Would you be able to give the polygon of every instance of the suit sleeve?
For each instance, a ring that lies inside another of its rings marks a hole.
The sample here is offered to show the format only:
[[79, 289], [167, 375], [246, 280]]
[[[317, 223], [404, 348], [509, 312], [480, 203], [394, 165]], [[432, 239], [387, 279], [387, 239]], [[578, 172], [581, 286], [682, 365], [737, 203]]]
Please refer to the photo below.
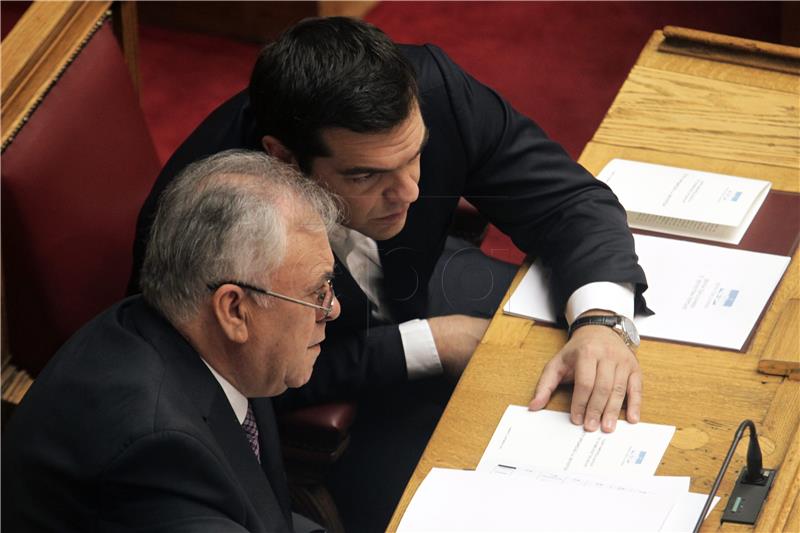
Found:
[[439, 49], [429, 45], [428, 49], [439, 68], [468, 163], [464, 195], [522, 250], [543, 260], [552, 270], [555, 283], [555, 303], [562, 311], [570, 294], [587, 283], [602, 281], [633, 284], [636, 289], [638, 311], [646, 308], [641, 294], [647, 287], [644, 273], [639, 265], [625, 212], [610, 189], [573, 160], [532, 121], [518, 112], [493, 90], [475, 80], [456, 65]]
[[191, 435], [176, 431], [166, 431], [147, 435], [133, 442], [111, 464], [103, 474], [99, 498], [98, 530], [108, 532], [136, 531], [141, 532], [216, 532], [235, 533], [246, 532], [245, 521], [246, 513], [240, 489], [226, 474], [219, 461], [209, 449]]

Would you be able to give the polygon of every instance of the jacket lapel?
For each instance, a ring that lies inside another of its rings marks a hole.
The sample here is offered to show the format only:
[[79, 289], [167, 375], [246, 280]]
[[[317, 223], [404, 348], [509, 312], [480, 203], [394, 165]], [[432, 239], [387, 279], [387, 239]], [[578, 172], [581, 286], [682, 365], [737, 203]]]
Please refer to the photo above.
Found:
[[[224, 453], [231, 467], [250, 498], [266, 530], [274, 530], [276, 524], [283, 522], [283, 530], [289, 531], [291, 526], [284, 522], [290, 513], [288, 506], [283, 510], [284, 502], [280, 500], [273, 489], [273, 485], [279, 485], [281, 480], [268, 479], [255, 457], [244, 433], [223, 391], [218, 387], [218, 392], [209, 409], [207, 421], [209, 427]], [[260, 435], [264, 432], [260, 422], [257, 418]], [[265, 452], [262, 448], [262, 461]], [[272, 432], [265, 428], [267, 432]]]
[[[164, 318], [142, 301], [138, 301], [135, 321], [142, 333], [162, 356], [169, 371], [180, 381], [179, 385], [191, 403], [198, 411], [198, 425], [205, 424], [249, 498], [255, 511], [261, 522], [260, 527], [246, 526], [253, 531], [291, 531], [291, 522], [285, 519], [290, 513], [289, 506], [273, 490], [272, 484], [278, 485], [281, 481], [269, 481], [252, 451], [246, 437], [224, 392], [192, 346]], [[268, 417], [264, 422], [264, 432], [275, 435], [274, 417], [271, 426]], [[257, 420], [261, 432], [261, 420]]]
[[255, 398], [251, 401], [259, 432], [261, 466], [282, 509], [287, 522], [291, 525], [292, 521], [291, 514], [291, 502], [288, 487], [288, 482], [283, 463], [283, 459], [278, 435], [278, 431], [271, 398]]

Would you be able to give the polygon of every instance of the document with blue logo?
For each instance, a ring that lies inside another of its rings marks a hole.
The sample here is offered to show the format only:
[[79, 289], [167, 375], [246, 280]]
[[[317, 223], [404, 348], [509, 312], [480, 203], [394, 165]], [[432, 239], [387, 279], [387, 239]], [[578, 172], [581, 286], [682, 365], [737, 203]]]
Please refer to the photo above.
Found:
[[618, 421], [616, 429], [613, 433], [589, 432], [570, 422], [568, 413], [545, 410], [530, 412], [527, 407], [510, 405], [506, 410], [495, 431], [476, 469], [515, 476], [522, 475], [527, 471], [544, 469], [573, 474], [605, 474], [617, 476], [653, 476], [675, 431], [675, 426], [644, 423], [630, 424], [622, 420]]
[[618, 159], [614, 159], [607, 164], [597, 177], [611, 188], [627, 212], [629, 225], [633, 228], [733, 244], [739, 244], [769, 192], [771, 185], [770, 181], [752, 179], [674, 167]]
[[[790, 261], [789, 257], [644, 235], [634, 234], [635, 248], [650, 287], [644, 294], [649, 308], [656, 313], [651, 316], [635, 316], [634, 320], [641, 336], [737, 350], [743, 349], [764, 308], [781, 279]], [[504, 313], [549, 322], [556, 322], [556, 312], [550, 301], [549, 272], [537, 261], [531, 267], [504, 307]]]
[[[649, 531], [690, 532], [702, 510], [706, 496], [689, 492], [691, 478], [654, 475], [676, 427], [642, 422], [634, 425], [620, 420], [614, 433], [588, 432], [570, 422], [567, 413], [544, 410], [530, 413], [526, 407], [510, 405], [506, 410], [475, 471], [432, 468], [414, 495], [399, 524], [398, 531], [458, 531], [571, 531], [638, 532]], [[609, 511], [624, 509], [624, 514]]]

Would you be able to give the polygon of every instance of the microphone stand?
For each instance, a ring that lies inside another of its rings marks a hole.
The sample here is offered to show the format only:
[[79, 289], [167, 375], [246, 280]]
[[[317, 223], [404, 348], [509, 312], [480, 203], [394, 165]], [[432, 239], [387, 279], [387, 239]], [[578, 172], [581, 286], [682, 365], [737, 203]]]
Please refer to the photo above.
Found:
[[762, 456], [757, 437], [755, 425], [751, 420], [745, 420], [739, 425], [730, 448], [725, 458], [694, 529], [694, 533], [698, 533], [716, 494], [723, 477], [731, 461], [736, 448], [743, 435], [745, 429], [749, 427], [749, 440], [746, 467], [742, 470], [734, 488], [729, 498], [728, 504], [722, 518], [721, 523], [727, 521], [754, 525], [774, 479], [776, 470], [762, 470]]

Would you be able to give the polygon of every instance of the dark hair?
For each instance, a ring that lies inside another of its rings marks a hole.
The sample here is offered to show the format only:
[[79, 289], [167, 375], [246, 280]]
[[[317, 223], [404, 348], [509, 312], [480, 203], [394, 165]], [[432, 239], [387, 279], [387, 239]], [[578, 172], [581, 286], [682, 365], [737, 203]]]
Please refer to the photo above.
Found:
[[417, 97], [417, 87], [414, 69], [395, 44], [380, 29], [363, 21], [342, 17], [307, 19], [288, 29], [277, 41], [266, 46], [259, 55], [251, 77], [249, 93], [260, 135], [272, 135], [281, 141], [294, 155], [301, 170], [308, 173], [313, 157], [330, 155], [321, 138], [321, 129], [338, 127], [361, 133], [371, 133], [389, 130], [407, 118]]

